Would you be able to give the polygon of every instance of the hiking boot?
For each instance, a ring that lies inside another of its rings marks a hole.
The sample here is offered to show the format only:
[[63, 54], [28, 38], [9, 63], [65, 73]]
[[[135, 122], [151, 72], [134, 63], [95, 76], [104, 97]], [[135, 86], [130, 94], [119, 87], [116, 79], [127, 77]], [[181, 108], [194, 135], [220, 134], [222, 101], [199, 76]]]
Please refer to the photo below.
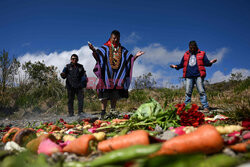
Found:
[[115, 110], [116, 109], [111, 109], [110, 112], [111, 115], [117, 117], [119, 116], [119, 111]]
[[78, 112], [78, 116], [83, 117], [85, 114], [82, 112]]
[[68, 116], [69, 117], [73, 117], [75, 115], [73, 113], [69, 113]]
[[100, 119], [103, 120], [104, 120], [106, 113], [103, 109], [101, 112], [101, 116]]

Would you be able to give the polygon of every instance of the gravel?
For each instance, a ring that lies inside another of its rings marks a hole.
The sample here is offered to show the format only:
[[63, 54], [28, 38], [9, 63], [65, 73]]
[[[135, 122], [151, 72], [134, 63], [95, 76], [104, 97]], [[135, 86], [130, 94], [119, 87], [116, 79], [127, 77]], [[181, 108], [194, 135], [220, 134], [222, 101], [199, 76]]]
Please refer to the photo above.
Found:
[[34, 114], [27, 116], [22, 117], [24, 118], [16, 118], [10, 117], [3, 119], [0, 120], [0, 127], [7, 127], [5, 126], [14, 127], [18, 127], [23, 128], [31, 125], [34, 127], [40, 125], [41, 122], [46, 122], [51, 123], [49, 122], [55, 123], [57, 120], [62, 119], [65, 121], [70, 123], [75, 121], [79, 121], [86, 118], [97, 119], [101, 116], [100, 115], [96, 113], [92, 114], [86, 113], [84, 113], [80, 116], [76, 115], [71, 117], [65, 114], [63, 115], [49, 114]]

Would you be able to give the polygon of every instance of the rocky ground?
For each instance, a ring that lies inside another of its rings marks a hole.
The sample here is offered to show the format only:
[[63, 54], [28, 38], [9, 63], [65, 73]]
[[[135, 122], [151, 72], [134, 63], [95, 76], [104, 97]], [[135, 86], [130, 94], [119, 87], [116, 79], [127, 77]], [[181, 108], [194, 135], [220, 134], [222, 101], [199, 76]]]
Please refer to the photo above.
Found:
[[12, 126], [22, 127], [20, 128], [26, 127], [30, 125], [38, 126], [40, 123], [41, 122], [49, 122], [47, 123], [53, 122], [53, 123], [60, 119], [61, 118], [65, 120], [67, 122], [72, 122], [80, 120], [86, 118], [99, 118], [100, 116], [100, 114], [96, 112], [97, 113], [85, 113], [80, 116], [79, 116], [76, 114], [70, 118], [66, 113], [61, 115], [44, 113], [40, 114], [30, 114], [21, 118], [9, 116], [6, 118], [4, 118], [0, 119], [0, 126], [2, 127], [9, 126], [14, 127]]

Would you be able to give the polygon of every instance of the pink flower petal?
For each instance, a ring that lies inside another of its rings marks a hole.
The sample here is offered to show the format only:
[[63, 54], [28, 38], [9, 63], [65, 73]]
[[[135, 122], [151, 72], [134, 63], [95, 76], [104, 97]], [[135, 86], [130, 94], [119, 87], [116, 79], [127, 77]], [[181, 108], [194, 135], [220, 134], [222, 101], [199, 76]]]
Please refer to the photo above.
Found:
[[230, 137], [237, 136], [240, 136], [240, 132], [235, 131], [237, 132], [233, 132], [227, 135]]
[[186, 126], [183, 126], [175, 128], [174, 132], [179, 135], [181, 135], [185, 134], [185, 131], [183, 131], [183, 128]]
[[62, 148], [68, 145], [71, 141], [68, 140], [64, 142], [61, 142], [60, 141], [59, 146]]
[[39, 146], [38, 150], [38, 154], [42, 153], [47, 155], [49, 156], [56, 152], [62, 152], [62, 148], [58, 145], [50, 140], [51, 139], [47, 139], [43, 141], [42, 141]]
[[250, 139], [250, 132], [246, 133], [243, 137], [243, 139]]
[[97, 128], [95, 127], [88, 129], [89, 132], [94, 133], [95, 133]]
[[174, 127], [169, 127], [169, 131], [170, 130], [174, 129]]

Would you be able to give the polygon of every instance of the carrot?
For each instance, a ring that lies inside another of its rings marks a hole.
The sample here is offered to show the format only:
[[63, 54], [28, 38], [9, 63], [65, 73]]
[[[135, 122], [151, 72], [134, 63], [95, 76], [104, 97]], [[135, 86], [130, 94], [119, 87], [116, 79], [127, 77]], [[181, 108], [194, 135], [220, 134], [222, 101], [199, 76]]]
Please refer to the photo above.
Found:
[[120, 136], [106, 140], [102, 141], [103, 142], [98, 143], [98, 150], [102, 151], [103, 152], [108, 152], [110, 151], [129, 147], [133, 145], [146, 145], [150, 144], [149, 140], [149, 136], [148, 132], [147, 132], [143, 130], [138, 130], [134, 131], [129, 134]]
[[113, 123], [117, 124], [122, 123], [128, 121], [128, 119], [113, 119], [112, 122]]
[[107, 121], [100, 120], [96, 120], [94, 123], [94, 125], [101, 125], [103, 123], [107, 123]]
[[228, 147], [237, 152], [247, 152], [247, 146], [250, 145], [250, 140], [245, 141], [247, 142], [239, 143]]
[[86, 155], [90, 153], [91, 149], [91, 144], [95, 144], [93, 143], [97, 140], [96, 139], [93, 135], [87, 134], [85, 135], [83, 135], [76, 139], [72, 141], [67, 145], [63, 148], [63, 152], [68, 152], [75, 153], [81, 155]]
[[61, 128], [55, 125], [50, 125], [50, 131], [48, 132], [59, 131], [61, 130]]
[[31, 151], [36, 153], [38, 149], [40, 143], [45, 140], [48, 139], [52, 140], [54, 143], [56, 140], [56, 138], [51, 134], [43, 134], [27, 143], [26, 148]]
[[13, 141], [20, 145], [21, 146], [25, 146], [27, 143], [35, 138], [36, 138], [36, 131], [34, 129], [30, 128], [25, 128], [18, 130], [15, 134], [13, 138]]
[[9, 141], [12, 141], [13, 138], [15, 134], [18, 130], [19, 130], [21, 129], [17, 127], [15, 127], [11, 128], [4, 136], [3, 135], [2, 142], [5, 143]]
[[64, 124], [64, 126], [68, 129], [74, 128], [75, 126], [74, 125]]
[[191, 133], [182, 135], [171, 139], [163, 143], [162, 148], [155, 154], [157, 155], [170, 154], [176, 154], [197, 153], [205, 153], [207, 154], [219, 152], [223, 147], [223, 140], [222, 138], [216, 129], [211, 125], [204, 125], [202, 126], [201, 126], [195, 131]]

